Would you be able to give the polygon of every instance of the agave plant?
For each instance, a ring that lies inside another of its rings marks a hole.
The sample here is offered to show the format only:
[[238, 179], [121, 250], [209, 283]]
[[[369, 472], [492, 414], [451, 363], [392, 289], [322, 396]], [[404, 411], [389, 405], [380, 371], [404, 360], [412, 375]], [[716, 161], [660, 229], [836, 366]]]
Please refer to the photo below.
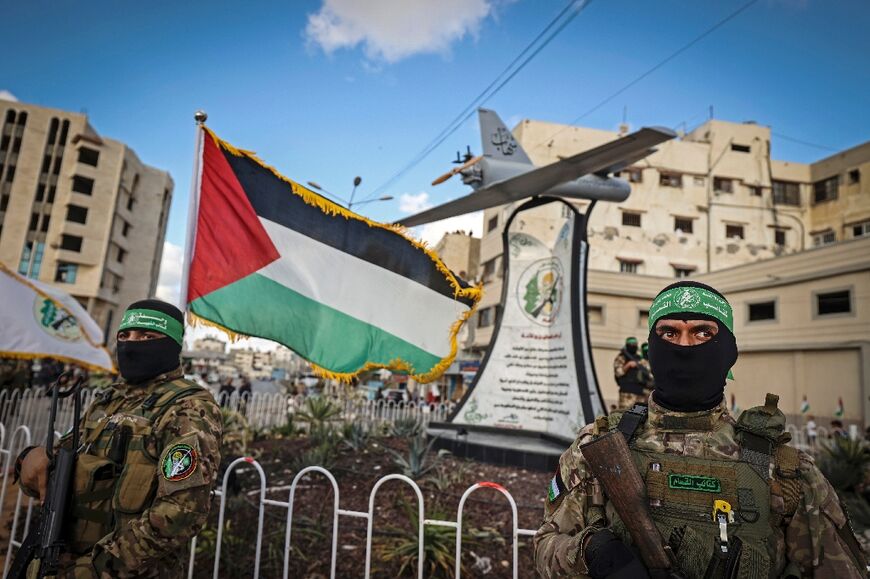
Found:
[[340, 407], [328, 398], [324, 397], [312, 397], [307, 398], [302, 409], [297, 415], [298, 421], [309, 424], [309, 431], [313, 435], [328, 426], [330, 422], [340, 417], [342, 411]]
[[421, 421], [415, 418], [403, 418], [395, 421], [390, 428], [390, 435], [395, 437], [404, 438], [410, 438], [419, 436], [423, 431], [423, 425]]
[[[418, 563], [418, 529], [419, 521], [417, 509], [402, 498], [400, 506], [405, 515], [403, 519], [409, 522], [407, 528], [389, 527], [383, 533], [391, 537], [375, 546], [380, 561], [387, 562], [398, 561], [401, 565], [396, 576], [405, 576], [405, 570], [415, 570]], [[423, 564], [425, 565], [423, 576], [429, 578], [447, 578], [454, 577], [456, 528], [431, 525], [425, 525], [423, 530], [424, 552]], [[463, 546], [472, 547], [479, 545], [483, 540], [504, 543], [504, 538], [495, 530], [490, 528], [478, 529], [465, 527], [463, 534]], [[428, 518], [443, 519], [447, 518], [444, 512], [434, 511], [427, 513]], [[471, 568], [462, 560], [461, 565], [463, 575], [471, 574]]]
[[370, 435], [370, 431], [366, 426], [359, 422], [345, 423], [342, 429], [342, 434], [343, 442], [351, 449], [355, 451], [360, 451], [368, 446]]
[[853, 491], [857, 485], [863, 481], [870, 466], [870, 445], [859, 439], [854, 440], [842, 437], [835, 437], [830, 443], [822, 444], [823, 452], [819, 459], [819, 467], [837, 491]]
[[401, 471], [406, 476], [415, 480], [421, 478], [438, 465], [440, 459], [447, 451], [439, 452], [434, 460], [428, 461], [429, 454], [433, 445], [437, 441], [437, 437], [433, 437], [427, 444], [425, 434], [421, 433], [411, 439], [407, 453], [403, 454], [392, 449], [387, 449], [393, 456], [393, 462]]

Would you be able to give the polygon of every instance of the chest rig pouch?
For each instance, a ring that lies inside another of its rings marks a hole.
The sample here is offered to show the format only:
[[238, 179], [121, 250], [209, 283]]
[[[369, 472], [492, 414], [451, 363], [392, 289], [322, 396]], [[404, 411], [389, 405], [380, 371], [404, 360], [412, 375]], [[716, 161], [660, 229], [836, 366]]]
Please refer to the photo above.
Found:
[[[649, 502], [649, 511], [662, 536], [676, 554], [678, 567], [687, 577], [710, 578], [777, 578], [783, 572], [781, 554], [777, 553], [774, 533], [781, 522], [783, 509], [771, 504], [780, 494], [781, 477], [772, 474], [785, 474], [777, 465], [782, 461], [797, 484], [796, 453], [777, 434], [776, 401], [766, 420], [758, 416], [762, 409], [770, 410], [770, 396], [766, 406], [744, 412], [749, 420], [742, 423], [753, 426], [752, 430], [742, 430], [738, 421], [736, 438], [741, 445], [741, 457], [737, 460], [696, 457], [638, 449], [631, 442], [633, 435], [643, 425], [646, 409], [637, 407], [624, 414], [616, 427], [627, 436], [635, 464], [645, 483]], [[629, 543], [628, 535], [617, 515], [609, 508], [607, 513], [613, 530]], [[767, 446], [754, 437], [756, 432], [766, 435]], [[784, 416], [778, 434], [784, 430]]]
[[180, 381], [174, 381], [158, 385], [141, 403], [131, 405], [121, 397], [113, 398], [111, 390], [97, 400], [83, 425], [82, 446], [77, 458], [72, 505], [72, 518], [69, 537], [71, 550], [79, 554], [89, 552], [100, 539], [140, 516], [153, 500], [156, 493], [158, 480], [159, 436], [155, 436], [154, 426], [175, 401], [203, 390]]

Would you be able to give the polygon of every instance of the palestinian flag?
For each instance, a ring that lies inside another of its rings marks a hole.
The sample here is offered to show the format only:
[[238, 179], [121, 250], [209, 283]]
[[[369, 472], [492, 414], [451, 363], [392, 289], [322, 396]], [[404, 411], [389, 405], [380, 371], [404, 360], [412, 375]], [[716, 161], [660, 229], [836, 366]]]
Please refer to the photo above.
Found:
[[839, 398], [838, 399], [838, 404], [835, 410], [834, 415], [834, 416], [839, 417], [843, 417], [844, 413], [844, 405], [841, 397]]
[[231, 334], [266, 338], [285, 345], [315, 365], [323, 376], [347, 380], [362, 371], [377, 368], [406, 370], [422, 383], [436, 379], [450, 365], [456, 354], [456, 334], [475, 308], [482, 291], [457, 278], [434, 253], [393, 226], [376, 223], [351, 212], [278, 173], [249, 152], [237, 149], [202, 127], [198, 184], [198, 205], [186, 297], [190, 314]]
[[800, 409], [800, 412], [803, 414], [807, 413], [810, 409], [810, 405], [807, 399], [807, 395], [804, 395]]
[[735, 396], [732, 392], [730, 396], [731, 408], [731, 414], [734, 416], [739, 416], [741, 412], [739, 405], [737, 405]]

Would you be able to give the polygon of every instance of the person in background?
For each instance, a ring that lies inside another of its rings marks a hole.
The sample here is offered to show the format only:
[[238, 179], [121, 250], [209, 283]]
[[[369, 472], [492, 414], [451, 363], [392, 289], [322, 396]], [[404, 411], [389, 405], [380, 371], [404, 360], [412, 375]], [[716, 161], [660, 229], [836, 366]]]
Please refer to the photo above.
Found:
[[808, 443], [810, 447], [815, 447], [817, 438], [817, 425], [814, 419], [814, 415], [808, 415], [806, 425], [805, 425]]

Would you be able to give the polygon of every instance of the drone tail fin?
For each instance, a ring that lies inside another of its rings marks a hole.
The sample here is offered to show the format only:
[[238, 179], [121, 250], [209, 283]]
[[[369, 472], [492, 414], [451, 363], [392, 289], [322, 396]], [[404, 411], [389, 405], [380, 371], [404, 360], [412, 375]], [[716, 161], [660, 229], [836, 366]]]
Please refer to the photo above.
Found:
[[519, 143], [494, 110], [478, 108], [483, 154], [487, 157], [496, 158], [529, 164], [533, 164]]

